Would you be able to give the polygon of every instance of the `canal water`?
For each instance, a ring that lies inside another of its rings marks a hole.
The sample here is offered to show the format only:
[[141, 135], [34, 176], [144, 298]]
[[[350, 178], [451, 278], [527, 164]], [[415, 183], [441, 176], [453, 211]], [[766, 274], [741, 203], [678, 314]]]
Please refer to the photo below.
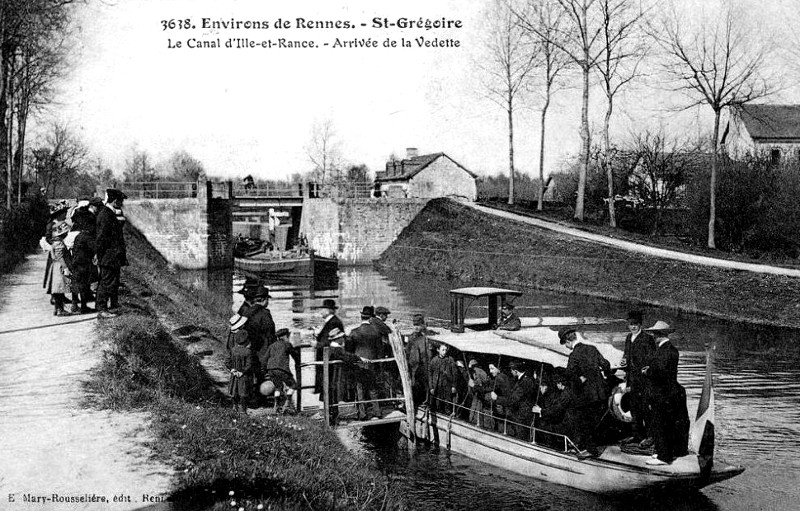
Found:
[[[348, 445], [373, 456], [416, 509], [528, 509], [532, 510], [587, 509], [788, 510], [800, 509], [800, 331], [748, 325], [649, 307], [635, 307], [644, 311], [646, 327], [661, 319], [678, 329], [672, 340], [680, 351], [679, 380], [686, 387], [690, 417], [694, 417], [705, 371], [705, 345], [712, 341], [716, 347], [715, 381], [717, 457], [746, 467], [746, 471], [738, 477], [685, 496], [649, 495], [621, 500], [602, 497], [541, 481], [531, 480], [444, 450], [421, 449], [415, 456], [409, 458], [404, 442], [391, 434], [342, 437]], [[339, 315], [346, 325], [357, 325], [362, 305], [384, 305], [392, 311], [390, 318], [409, 326], [411, 316], [419, 311], [430, 317], [449, 317], [449, 289], [486, 283], [441, 280], [431, 276], [402, 273], [382, 273], [366, 267], [340, 270], [338, 284], [325, 286], [268, 280], [272, 296], [269, 307], [279, 328], [307, 329], [322, 323], [315, 308], [326, 298], [334, 298], [340, 306]], [[605, 338], [622, 348], [626, 331], [624, 319], [632, 304], [520, 288], [525, 294], [514, 302], [520, 316], [591, 316], [621, 320], [601, 327], [586, 327], [587, 336]], [[242, 279], [234, 275], [232, 289], [239, 289]], [[234, 294], [234, 309], [241, 302], [241, 295]], [[230, 293], [230, 278], [220, 292]]]

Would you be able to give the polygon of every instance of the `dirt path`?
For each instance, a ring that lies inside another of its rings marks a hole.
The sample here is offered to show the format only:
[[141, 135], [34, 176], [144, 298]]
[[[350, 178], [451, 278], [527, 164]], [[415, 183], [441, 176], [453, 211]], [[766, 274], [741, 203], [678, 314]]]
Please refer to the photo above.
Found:
[[[55, 317], [42, 286], [45, 258], [41, 255], [30, 256], [12, 275], [0, 276], [0, 510], [47, 509], [135, 509], [144, 507], [164, 498], [170, 487], [171, 468], [147, 459], [147, 452], [142, 443], [147, 437], [143, 415], [138, 414], [101, 412], [82, 408], [79, 403], [84, 396], [81, 383], [100, 357], [100, 348], [93, 347], [95, 315]], [[123, 502], [113, 502], [115, 496], [123, 497]], [[104, 497], [107, 503], [95, 501]]]
[[657, 248], [587, 232], [552, 222], [520, 215], [479, 205], [465, 200], [464, 204], [480, 212], [520, 222], [609, 246], [617, 247], [627, 251], [640, 253], [651, 256], [715, 267], [759, 273], [796, 277], [800, 277], [800, 270], [766, 265], [739, 262], [691, 254], [665, 249]]

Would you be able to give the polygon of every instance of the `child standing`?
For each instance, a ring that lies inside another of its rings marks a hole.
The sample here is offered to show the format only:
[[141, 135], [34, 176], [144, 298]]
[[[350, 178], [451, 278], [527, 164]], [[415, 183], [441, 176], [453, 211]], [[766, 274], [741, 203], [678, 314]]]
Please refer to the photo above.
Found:
[[65, 293], [72, 291], [71, 267], [72, 267], [71, 255], [64, 241], [70, 230], [70, 226], [65, 222], [60, 222], [53, 225], [52, 236], [52, 244], [50, 250], [50, 255], [52, 260], [52, 264], [47, 287], [47, 293], [51, 294], [52, 300], [55, 307], [53, 315], [60, 316], [70, 315], [64, 308], [67, 299]]
[[229, 386], [229, 391], [236, 409], [240, 409], [242, 413], [246, 413], [247, 409], [247, 403], [251, 393], [250, 390], [253, 377], [253, 352], [248, 341], [248, 334], [246, 330], [242, 329], [238, 329], [232, 333], [234, 344], [230, 353], [229, 366], [231, 374]]

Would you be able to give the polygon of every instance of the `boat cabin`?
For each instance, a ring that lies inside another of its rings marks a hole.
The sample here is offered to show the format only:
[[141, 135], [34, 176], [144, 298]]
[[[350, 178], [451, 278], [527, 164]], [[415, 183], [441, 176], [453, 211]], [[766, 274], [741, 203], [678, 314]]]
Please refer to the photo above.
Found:
[[[450, 330], [455, 333], [463, 333], [467, 326], [473, 330], [488, 330], [498, 322], [499, 308], [510, 297], [515, 298], [521, 296], [522, 292], [509, 289], [486, 287], [468, 287], [450, 290], [450, 297], [451, 310], [450, 319]], [[466, 311], [478, 301], [482, 301], [483, 297], [487, 299], [488, 305], [488, 321], [466, 320]]]

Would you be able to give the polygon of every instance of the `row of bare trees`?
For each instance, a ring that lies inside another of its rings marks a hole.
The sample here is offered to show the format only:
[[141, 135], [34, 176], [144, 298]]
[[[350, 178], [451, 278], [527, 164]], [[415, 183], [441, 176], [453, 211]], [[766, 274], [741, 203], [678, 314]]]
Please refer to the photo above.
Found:
[[0, 188], [4, 192], [6, 207], [11, 208], [15, 194], [17, 202], [21, 201], [23, 168], [28, 124], [31, 115], [51, 103], [55, 85], [66, 71], [70, 25], [70, 14], [75, 0], [3, 0], [0, 4], [0, 173], [3, 177]]
[[702, 11], [688, 17], [673, 5], [663, 6], [659, 11], [654, 0], [495, 0], [489, 16], [491, 22], [486, 43], [487, 53], [481, 64], [489, 97], [501, 106], [507, 116], [509, 139], [509, 203], [514, 203], [514, 117], [517, 106], [527, 96], [536, 96], [541, 118], [539, 153], [539, 210], [543, 200], [546, 118], [553, 95], [563, 88], [570, 73], [579, 73], [581, 81], [580, 166], [574, 217], [583, 222], [586, 178], [592, 156], [592, 144], [589, 118], [592, 84], [597, 83], [605, 99], [600, 160], [607, 177], [608, 215], [610, 226], [615, 227], [613, 159], [616, 153], [610, 135], [612, 118], [620, 93], [639, 78], [652, 77], [686, 98], [680, 109], [706, 105], [714, 114], [713, 156], [710, 177], [708, 247], [715, 248], [714, 236], [717, 169], [719, 158], [719, 136], [721, 113], [727, 108], [737, 107], [773, 93], [780, 85], [771, 70], [769, 57], [774, 48], [762, 33], [755, 38], [740, 4], [723, 2], [700, 6]]

